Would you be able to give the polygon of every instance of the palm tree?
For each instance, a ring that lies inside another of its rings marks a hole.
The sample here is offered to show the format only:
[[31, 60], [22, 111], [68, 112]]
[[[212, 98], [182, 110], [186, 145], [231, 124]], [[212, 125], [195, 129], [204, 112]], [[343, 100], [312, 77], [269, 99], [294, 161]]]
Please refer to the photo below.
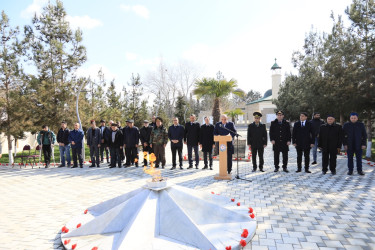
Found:
[[237, 89], [238, 85], [236, 80], [232, 79], [228, 81], [224, 79], [222, 80], [217, 80], [213, 78], [204, 78], [201, 80], [197, 80], [195, 83], [195, 88], [193, 92], [197, 97], [199, 99], [204, 96], [210, 97], [214, 97], [214, 104], [212, 112], [213, 120], [215, 125], [220, 119], [221, 110], [220, 107], [220, 102], [221, 98], [228, 96], [230, 94], [234, 94], [240, 96], [244, 94], [242, 90]]
[[237, 108], [237, 109], [230, 110], [225, 112], [225, 114], [226, 114], [232, 118], [232, 122], [235, 123], [235, 119], [240, 115], [243, 115], [244, 113], [241, 109]]

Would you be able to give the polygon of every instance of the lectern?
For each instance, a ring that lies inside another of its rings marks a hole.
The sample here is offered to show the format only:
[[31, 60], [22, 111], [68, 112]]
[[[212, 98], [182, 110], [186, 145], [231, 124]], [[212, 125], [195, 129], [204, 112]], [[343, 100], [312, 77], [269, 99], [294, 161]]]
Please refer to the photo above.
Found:
[[214, 136], [214, 141], [219, 143], [219, 174], [215, 175], [214, 179], [219, 180], [231, 180], [231, 174], [227, 174], [227, 167], [228, 163], [227, 154], [228, 149], [227, 142], [232, 141], [232, 139], [231, 135], [226, 135], [224, 136]]

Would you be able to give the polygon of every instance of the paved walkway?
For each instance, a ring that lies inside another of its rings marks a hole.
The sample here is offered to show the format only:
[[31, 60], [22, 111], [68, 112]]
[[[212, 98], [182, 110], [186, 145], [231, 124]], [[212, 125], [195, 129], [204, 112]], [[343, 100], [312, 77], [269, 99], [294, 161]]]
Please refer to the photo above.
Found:
[[[365, 176], [347, 176], [346, 158], [342, 157], [338, 159], [337, 176], [321, 175], [321, 164], [311, 167], [312, 174], [296, 173], [296, 156], [295, 149], [291, 148], [288, 167], [291, 173], [273, 172], [273, 159], [270, 144], [265, 151], [265, 172], [251, 173], [251, 165], [243, 161], [239, 165], [241, 177], [250, 178], [252, 182], [236, 180], [230, 182], [213, 180], [213, 175], [218, 172], [218, 161], [214, 162], [214, 170], [186, 170], [187, 163], [184, 170], [169, 170], [171, 163], [163, 171], [163, 175], [168, 177], [176, 184], [195, 189], [211, 191], [235, 199], [243, 205], [254, 207], [258, 222], [258, 228], [251, 244], [247, 249], [375, 249], [375, 167], [364, 164]], [[148, 177], [142, 172], [142, 168], [110, 169], [106, 166], [99, 169], [90, 169], [86, 166], [82, 169], [53, 168], [47, 169], [20, 169], [0, 166], [0, 249], [61, 249], [59, 234], [61, 227], [73, 217], [82, 212], [88, 207], [142, 186]], [[169, 164], [171, 158], [168, 150], [167, 157]]]

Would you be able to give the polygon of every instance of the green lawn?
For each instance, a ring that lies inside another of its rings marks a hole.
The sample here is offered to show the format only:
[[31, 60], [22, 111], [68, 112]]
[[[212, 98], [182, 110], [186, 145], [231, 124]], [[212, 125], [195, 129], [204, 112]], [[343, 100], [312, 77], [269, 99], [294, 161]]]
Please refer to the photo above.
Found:
[[[59, 147], [55, 145], [54, 150], [55, 162], [58, 163], [60, 162], [60, 156]], [[85, 147], [85, 160], [88, 161], [89, 161], [90, 158], [89, 149], [86, 144]], [[0, 163], [8, 163], [8, 154], [3, 154], [1, 159], [0, 157]], [[35, 148], [30, 151], [30, 155], [39, 154], [39, 152], [35, 152]], [[16, 165], [22, 161], [21, 158], [16, 158], [15, 161], [15, 165]], [[28, 150], [27, 153], [25, 150], [24, 155], [28, 155], [29, 154]], [[23, 154], [20, 152], [16, 154], [18, 155], [16, 156], [21, 155]], [[52, 159], [51, 157], [51, 162], [53, 162]], [[43, 156], [42, 158], [42, 163], [43, 161]], [[71, 154], [72, 156], [72, 153]], [[33, 160], [32, 161], [33, 163]]]

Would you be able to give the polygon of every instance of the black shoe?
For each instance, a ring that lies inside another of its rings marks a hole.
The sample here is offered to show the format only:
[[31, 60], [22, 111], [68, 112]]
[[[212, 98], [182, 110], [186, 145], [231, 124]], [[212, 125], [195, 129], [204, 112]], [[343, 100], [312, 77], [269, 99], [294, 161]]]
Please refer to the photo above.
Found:
[[196, 165], [196, 169], [199, 169], [198, 165], [197, 167]]
[[256, 172], [256, 168], [253, 168], [252, 172]]
[[48, 163], [45, 167], [45, 168], [49, 168], [49, 167]]
[[333, 175], [336, 175], [336, 171], [334, 171], [330, 173]]
[[301, 169], [297, 169], [296, 173], [301, 172]]
[[203, 170], [208, 169], [208, 166], [205, 166], [201, 169]]
[[358, 174], [363, 176], [364, 175], [366, 174], [362, 171], [359, 171]]
[[283, 172], [289, 173], [289, 170], [287, 168], [283, 168]]
[[192, 169], [193, 167], [194, 166], [190, 166], [186, 169]]
[[310, 164], [315, 165], [318, 163], [315, 161], [314, 161]]
[[95, 167], [95, 165], [91, 165], [91, 166], [88, 167], [91, 168]]
[[278, 172], [280, 170], [277, 168], [275, 168], [274, 172]]
[[157, 166], [156, 164], [155, 168], [159, 168], [158, 164]]
[[77, 168], [79, 166], [73, 166], [70, 168]]
[[211, 170], [213, 170], [211, 166], [210, 169]]
[[265, 172], [262, 168], [258, 169], [261, 171], [259, 172]]
[[80, 168], [83, 168], [83, 166], [80, 166]]
[[322, 171], [322, 173], [324, 176], [327, 172], [328, 171]]
[[118, 168], [122, 168], [122, 165], [119, 165]]
[[100, 165], [97, 165], [97, 168], [100, 168]]
[[174, 166], [169, 170], [173, 170], [177, 168]]
[[65, 165], [59, 165], [58, 168], [65, 167]]
[[183, 170], [184, 169], [181, 165], [180, 168], [180, 170]]
[[108, 168], [116, 168], [116, 166], [111, 166]]
[[305, 173], [311, 173], [311, 170], [310, 172], [307, 168], [305, 171]]
[[134, 164], [136, 165], [134, 166], [138, 168], [139, 167], [138, 164]]
[[129, 165], [124, 164], [123, 166], [125, 167], [123, 168], [127, 168], [131, 166]]
[[348, 171], [347, 175], [353, 175], [353, 171]]
[[162, 169], [166, 168], [164, 167], [166, 166], [162, 166]]

